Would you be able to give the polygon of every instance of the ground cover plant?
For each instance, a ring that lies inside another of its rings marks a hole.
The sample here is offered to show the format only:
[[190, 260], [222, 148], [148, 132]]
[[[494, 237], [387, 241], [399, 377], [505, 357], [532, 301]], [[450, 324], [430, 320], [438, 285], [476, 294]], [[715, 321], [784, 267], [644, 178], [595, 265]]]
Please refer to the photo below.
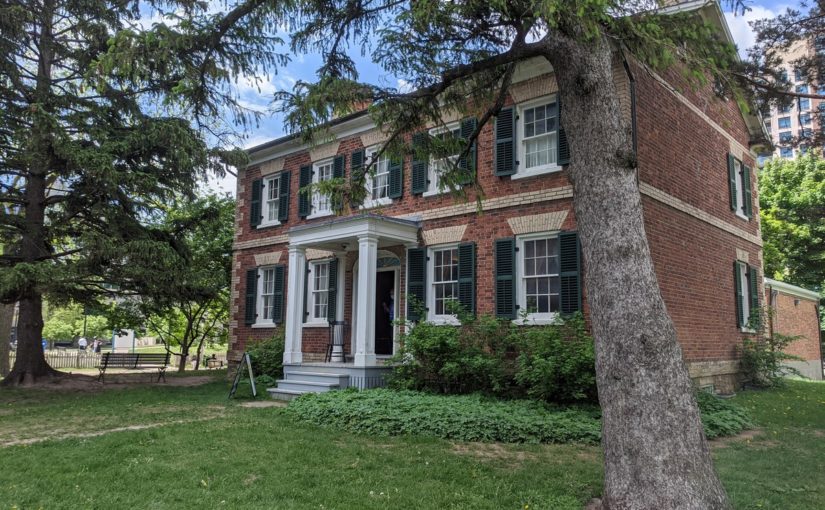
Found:
[[[456, 440], [517, 443], [558, 443], [573, 442], [597, 444], [601, 437], [600, 410], [595, 406], [572, 406], [564, 407], [531, 400], [498, 400], [478, 395], [439, 395], [420, 392], [383, 389], [360, 391], [353, 390], [304, 395], [290, 403], [287, 412], [301, 421], [329, 428], [370, 435], [384, 436], [416, 434]], [[698, 399], [707, 438], [712, 438], [737, 434], [753, 425], [745, 409], [707, 393], [700, 393]]]
[[[377, 437], [299, 423], [280, 407], [250, 408], [242, 406], [263, 401], [227, 400], [227, 381], [215, 380], [202, 386], [184, 387], [159, 384], [91, 392], [60, 393], [26, 389], [0, 391], [0, 500], [4, 508], [120, 508], [193, 509], [207, 508], [294, 509], [368, 509], [401, 508], [440, 509], [530, 509], [579, 510], [602, 491], [601, 448], [585, 444], [514, 444], [449, 441], [421, 436]], [[759, 429], [740, 437], [711, 442], [716, 466], [736, 509], [819, 509], [822, 499], [821, 474], [825, 468], [825, 384], [793, 381], [781, 389], [745, 392], [731, 400], [749, 411]], [[7, 445], [38, 423], [37, 443]], [[102, 435], [81, 437], [93, 422]], [[155, 428], [136, 428], [159, 423]]]

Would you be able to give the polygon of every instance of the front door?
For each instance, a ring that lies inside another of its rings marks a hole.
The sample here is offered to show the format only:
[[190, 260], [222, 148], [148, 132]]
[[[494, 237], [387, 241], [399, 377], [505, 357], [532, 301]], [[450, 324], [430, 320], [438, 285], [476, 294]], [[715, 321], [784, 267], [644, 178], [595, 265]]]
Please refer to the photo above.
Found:
[[395, 271], [379, 271], [376, 275], [376, 302], [375, 325], [375, 355], [393, 355], [393, 333], [394, 331], [393, 322], [395, 310]]

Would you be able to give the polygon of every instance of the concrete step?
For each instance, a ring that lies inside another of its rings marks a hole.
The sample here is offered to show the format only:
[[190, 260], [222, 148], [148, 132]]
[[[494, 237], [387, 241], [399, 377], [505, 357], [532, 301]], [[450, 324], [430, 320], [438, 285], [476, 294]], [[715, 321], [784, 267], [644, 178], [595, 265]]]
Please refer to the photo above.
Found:
[[310, 392], [320, 393], [332, 390], [340, 389], [338, 383], [334, 382], [316, 382], [300, 380], [291, 380], [283, 379], [277, 381], [278, 385], [278, 390], [287, 390], [298, 391], [303, 393]]
[[343, 363], [306, 363], [301, 365], [284, 365], [284, 371], [285, 375], [290, 373], [299, 372], [325, 373], [330, 374], [349, 374], [353, 367], [351, 363], [347, 364]]
[[287, 371], [284, 378], [288, 381], [301, 381], [327, 383], [337, 384], [342, 389], [348, 387], [349, 378], [349, 374], [343, 374], [308, 371]]
[[267, 391], [272, 399], [283, 401], [289, 401], [298, 397], [305, 393], [301, 391], [286, 390], [278, 388], [267, 388], [266, 392]]

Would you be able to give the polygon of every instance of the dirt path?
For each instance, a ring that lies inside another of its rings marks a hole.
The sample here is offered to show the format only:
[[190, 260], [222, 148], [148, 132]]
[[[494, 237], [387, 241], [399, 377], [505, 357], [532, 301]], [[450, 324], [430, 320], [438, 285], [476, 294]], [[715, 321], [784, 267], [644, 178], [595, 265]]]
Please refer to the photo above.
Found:
[[71, 392], [95, 392], [113, 389], [152, 385], [182, 387], [191, 387], [206, 384], [220, 379], [220, 375], [167, 376], [165, 381], [157, 382], [157, 372], [147, 372], [114, 373], [105, 375], [105, 383], [99, 382], [95, 376], [67, 373], [57, 379], [40, 382], [32, 386], [26, 386], [25, 389], [41, 389], [50, 391]]

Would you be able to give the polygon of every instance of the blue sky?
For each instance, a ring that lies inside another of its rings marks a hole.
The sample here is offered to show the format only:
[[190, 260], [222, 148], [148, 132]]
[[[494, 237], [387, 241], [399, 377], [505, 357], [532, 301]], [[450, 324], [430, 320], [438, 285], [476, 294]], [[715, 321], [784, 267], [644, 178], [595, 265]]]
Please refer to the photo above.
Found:
[[[254, 78], [250, 77], [240, 79], [238, 85], [238, 93], [244, 105], [262, 112], [268, 112], [272, 95], [278, 90], [291, 90], [293, 85], [299, 80], [312, 81], [321, 62], [317, 55], [301, 55], [293, 57], [291, 62], [276, 73], [264, 74]], [[772, 17], [790, 7], [798, 7], [798, 1], [789, 2], [785, 1], [753, 0], [747, 3], [752, 9], [742, 16], [727, 12], [726, 17], [732, 34], [741, 53], [753, 43], [753, 34], [748, 24], [749, 21]], [[250, 147], [286, 134], [281, 117], [267, 113], [258, 128], [249, 128], [243, 146]], [[366, 57], [357, 60], [362, 80], [383, 85], [398, 86], [403, 85], [397, 78], [384, 73]], [[228, 175], [224, 179], [211, 179], [209, 186], [212, 190], [235, 193], [235, 177]]]

